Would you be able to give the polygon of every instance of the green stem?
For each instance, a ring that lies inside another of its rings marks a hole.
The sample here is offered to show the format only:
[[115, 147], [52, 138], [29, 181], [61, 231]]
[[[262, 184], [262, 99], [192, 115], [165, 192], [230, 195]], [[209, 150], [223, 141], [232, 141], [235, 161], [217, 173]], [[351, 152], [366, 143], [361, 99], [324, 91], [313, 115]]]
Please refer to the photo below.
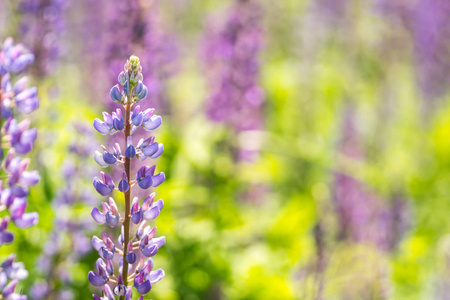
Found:
[[[130, 238], [129, 236], [130, 232], [131, 197], [131, 185], [129, 189], [125, 194], [125, 215], [124, 226], [123, 253], [123, 257], [122, 276], [126, 287], [128, 284], [128, 264], [126, 260], [127, 248]], [[131, 126], [130, 117], [132, 96], [130, 92], [126, 106], [124, 106], [125, 110], [125, 145], [124, 150], [127, 146], [127, 140], [131, 133]], [[127, 176], [128, 182], [130, 179], [130, 169], [131, 161], [129, 157], [125, 157], [125, 171]], [[124, 300], [126, 296], [121, 296], [119, 300]]]

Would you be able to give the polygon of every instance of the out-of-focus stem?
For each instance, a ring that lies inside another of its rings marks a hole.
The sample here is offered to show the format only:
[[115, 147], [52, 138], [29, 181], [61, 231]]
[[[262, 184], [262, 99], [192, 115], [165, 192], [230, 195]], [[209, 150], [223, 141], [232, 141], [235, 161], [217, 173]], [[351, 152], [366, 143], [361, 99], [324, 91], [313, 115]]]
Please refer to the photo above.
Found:
[[[126, 248], [129, 242], [130, 221], [131, 207], [131, 186], [125, 194], [125, 217], [124, 224], [123, 255], [122, 276], [124, 281], [124, 285], [127, 286], [128, 282], [128, 264], [126, 260], [126, 256], [127, 252]], [[132, 95], [131, 90], [128, 96], [128, 100], [126, 106], [124, 106], [125, 110], [125, 145], [124, 150], [127, 146], [127, 140], [131, 133], [131, 125], [130, 118]], [[127, 177], [128, 182], [131, 178], [130, 173], [130, 167], [131, 161], [129, 157], [125, 157], [125, 170]], [[121, 296], [119, 300], [124, 300], [126, 296]]]

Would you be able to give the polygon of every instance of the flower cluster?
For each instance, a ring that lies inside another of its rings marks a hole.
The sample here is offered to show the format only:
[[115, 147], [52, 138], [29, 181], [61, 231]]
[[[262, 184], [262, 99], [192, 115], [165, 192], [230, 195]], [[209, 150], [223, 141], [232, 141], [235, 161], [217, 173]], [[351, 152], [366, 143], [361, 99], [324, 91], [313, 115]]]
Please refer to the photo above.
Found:
[[259, 68], [258, 55], [262, 47], [261, 10], [257, 4], [247, 0], [237, 0], [230, 12], [224, 25], [209, 24], [211, 29], [206, 34], [203, 50], [203, 54], [209, 75], [212, 93], [208, 96], [207, 113], [211, 120], [225, 123], [236, 131], [261, 129], [262, 123], [262, 112], [264, 100], [264, 92], [258, 84], [258, 74]]
[[[118, 296], [122, 299], [131, 299], [131, 290], [133, 285], [140, 295], [146, 295], [150, 290], [152, 285], [163, 279], [165, 273], [161, 268], [153, 272], [153, 262], [152, 258], [165, 243], [165, 237], [155, 237], [156, 227], [151, 227], [145, 222], [153, 220], [158, 216], [163, 206], [163, 200], [154, 201], [155, 193], [148, 195], [141, 203], [138, 197], [131, 199], [131, 190], [135, 185], [144, 190], [159, 186], [165, 179], [164, 173], [155, 174], [156, 165], [150, 167], [142, 166], [136, 174], [134, 180], [131, 179], [131, 166], [133, 160], [142, 161], [160, 156], [164, 150], [163, 145], [154, 141], [154, 137], [140, 140], [137, 144], [133, 144], [132, 136], [141, 127], [147, 130], [157, 129], [161, 124], [161, 117], [153, 115], [153, 109], [142, 110], [137, 103], [145, 98], [148, 92], [147, 87], [142, 83], [143, 77], [139, 57], [131, 56], [124, 66], [124, 71], [119, 74], [118, 80], [120, 84], [113, 87], [110, 92], [111, 99], [123, 106], [124, 114], [120, 108], [111, 114], [103, 113], [103, 121], [97, 118], [93, 123], [97, 131], [104, 135], [113, 135], [119, 132], [123, 132], [124, 136], [122, 148], [117, 142], [110, 150], [102, 145], [102, 152], [97, 151], [94, 156], [95, 160], [101, 167], [116, 166], [123, 166], [121, 178], [117, 185], [110, 175], [101, 171], [101, 178], [95, 177], [93, 183], [96, 191], [103, 196], [110, 196], [116, 189], [125, 195], [125, 211], [121, 215], [119, 207], [113, 197], [109, 197], [107, 201], [102, 203], [101, 209], [94, 208], [91, 213], [94, 220], [101, 225], [105, 224], [110, 227], [121, 226], [121, 232], [116, 244], [113, 238], [102, 230], [101, 237], [93, 236], [92, 245], [98, 252], [100, 257], [96, 265], [96, 272], [90, 271], [88, 277], [89, 281], [95, 286], [103, 287], [103, 298], [94, 294], [94, 299], [113, 299]], [[115, 275], [113, 261], [115, 254], [119, 254], [118, 276]], [[132, 232], [135, 236], [131, 237], [133, 223], [137, 228]]]
[[64, 12], [67, 5], [67, 0], [22, 0], [19, 4], [19, 10], [23, 17], [20, 24], [20, 32], [22, 39], [32, 45], [32, 50], [36, 57], [36, 62], [33, 68], [38, 76], [47, 75], [55, 69], [55, 65], [61, 53], [61, 44], [60, 40], [65, 28]]
[[93, 229], [92, 223], [87, 217], [89, 213], [86, 209], [96, 202], [96, 193], [85, 187], [97, 171], [88, 161], [91, 157], [94, 145], [91, 133], [84, 124], [78, 123], [74, 125], [76, 132], [72, 135], [76, 136], [76, 142], [70, 145], [68, 151], [70, 155], [66, 156], [62, 171], [62, 176], [64, 183], [52, 203], [53, 211], [58, 212], [55, 216], [54, 226], [39, 258], [37, 264], [41, 273], [45, 280], [38, 280], [32, 287], [31, 292], [34, 300], [49, 299], [75, 299], [74, 292], [71, 288], [73, 280], [73, 275], [70, 270], [85, 256], [92, 250], [89, 236]]
[[[39, 107], [36, 87], [27, 88], [28, 82], [27, 76], [20, 78], [13, 85], [12, 76], [21, 72], [34, 60], [34, 56], [30, 53], [20, 44], [14, 46], [12, 38], [7, 38], [3, 44], [0, 53], [0, 128], [1, 144], [0, 155], [2, 172], [6, 179], [0, 181], [0, 211], [6, 211], [10, 213], [0, 220], [0, 245], [12, 243], [14, 236], [7, 229], [10, 221], [20, 228], [27, 228], [34, 225], [38, 222], [38, 213], [25, 213], [27, 202], [27, 196], [29, 192], [29, 187], [38, 183], [40, 177], [37, 171], [27, 171], [29, 159], [23, 159], [16, 154], [24, 155], [31, 151], [36, 137], [36, 129], [29, 128], [30, 122], [26, 119], [20, 122], [16, 118], [17, 112], [30, 113]], [[22, 279], [27, 276], [20, 263], [13, 263], [14, 257], [12, 256], [1, 266], [0, 281], [1, 295], [6, 299], [26, 299], [26, 297], [13, 293], [18, 280]], [[7, 280], [12, 280], [8, 285]], [[4, 149], [6, 153], [4, 158]]]
[[2, 299], [26, 300], [27, 297], [14, 292], [18, 282], [24, 279], [28, 276], [28, 271], [24, 267], [23, 263], [19, 262], [14, 262], [15, 258], [15, 254], [11, 254], [0, 266], [0, 290], [2, 290], [1, 296], [3, 296]]

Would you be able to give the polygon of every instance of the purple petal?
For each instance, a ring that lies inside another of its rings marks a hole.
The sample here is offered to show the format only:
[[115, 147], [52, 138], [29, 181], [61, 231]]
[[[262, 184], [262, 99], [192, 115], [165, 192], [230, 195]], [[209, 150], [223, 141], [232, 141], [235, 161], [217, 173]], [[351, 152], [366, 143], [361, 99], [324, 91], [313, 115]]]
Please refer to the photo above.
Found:
[[156, 187], [163, 183], [165, 179], [165, 174], [162, 172], [152, 177], [153, 182], [152, 183], [152, 187]]
[[110, 187], [110, 188], [112, 191], [115, 187], [115, 185], [111, 177], [107, 174], [103, 172], [101, 172], [103, 180], [103, 181], [106, 185]]
[[143, 99], [147, 96], [148, 92], [148, 88], [145, 86], [144, 86], [141, 92], [138, 96], [138, 99], [142, 100]]
[[9, 299], [8, 296], [12, 295], [14, 292], [16, 286], [18, 282], [17, 280], [13, 280], [3, 289], [2, 294], [5, 298]]
[[152, 220], [159, 216], [160, 212], [160, 210], [157, 206], [153, 206], [147, 211], [146, 211], [144, 215], [144, 219], [148, 220]]
[[88, 279], [91, 284], [98, 287], [102, 286], [106, 284], [106, 280], [102, 277], [96, 274], [92, 271], [90, 271], [88, 275]]
[[164, 206], [164, 203], [162, 199], [159, 200], [154, 203], [154, 206], [157, 206], [161, 211]]
[[122, 96], [120, 91], [118, 85], [116, 85], [112, 87], [110, 91], [110, 96], [113, 101], [119, 103], [122, 101]]
[[147, 147], [146, 147], [142, 150], [145, 156], [150, 157], [155, 154], [158, 150], [159, 146], [157, 142], [153, 143]]
[[110, 300], [115, 300], [115, 297], [113, 292], [109, 286], [107, 285], [105, 285], [104, 291], [105, 289], [105, 294], [108, 298]]
[[103, 160], [108, 164], [112, 165], [116, 164], [117, 160], [115, 156], [112, 154], [106, 151], [105, 151], [103, 155]]
[[158, 246], [154, 244], [143, 248], [142, 250], [142, 254], [147, 257], [150, 257], [155, 255], [158, 251]]
[[164, 270], [160, 269], [158, 269], [158, 270], [150, 272], [151, 273], [147, 276], [147, 280], [149, 280], [152, 285], [160, 281], [164, 278], [165, 274]]
[[142, 124], [143, 120], [143, 115], [144, 114], [140, 113], [138, 114], [133, 118], [132, 119], [132, 124], [136, 126], [140, 126]]
[[30, 213], [24, 213], [20, 219], [15, 219], [14, 222], [17, 227], [22, 228], [27, 228], [35, 225], [38, 223], [39, 217], [38, 213], [34, 212]]
[[100, 248], [105, 246], [105, 245], [101, 239], [96, 236], [93, 236], [92, 241], [92, 246], [93, 246], [95, 250], [99, 251]]
[[24, 113], [27, 114], [28, 114], [34, 111], [39, 108], [39, 98], [37, 97], [31, 97], [19, 101], [19, 100], [16, 99], [16, 105], [18, 109], [19, 110]]
[[125, 156], [130, 159], [135, 157], [136, 153], [135, 147], [133, 145], [129, 145], [126, 149], [125, 152]]
[[151, 285], [149, 280], [147, 280], [145, 281], [136, 287], [136, 289], [139, 294], [144, 295], [151, 291]]
[[100, 195], [105, 196], [111, 194], [112, 192], [111, 188], [102, 182], [101, 182], [99, 178], [95, 177], [93, 181], [93, 184], [96, 190]]
[[16, 95], [17, 95], [23, 92], [28, 84], [28, 77], [25, 76], [18, 80], [14, 85], [14, 91]]
[[100, 256], [101, 257], [106, 260], [112, 260], [114, 256], [114, 252], [109, 250], [105, 247], [103, 247], [98, 251]]
[[134, 224], [138, 224], [142, 221], [143, 217], [142, 212], [140, 209], [138, 212], [131, 215], [131, 220]]
[[14, 235], [12, 233], [8, 232], [4, 232], [0, 234], [0, 239], [1, 237], [0, 244], [0, 245], [4, 244], [8, 244], [12, 242], [14, 239]]
[[114, 118], [113, 121], [113, 127], [118, 131], [120, 131], [124, 129], [124, 121], [120, 119], [116, 118]]
[[138, 182], [139, 186], [143, 189], [147, 189], [151, 187], [149, 186], [152, 186], [153, 180], [152, 182], [152, 177], [150, 176], [148, 176], [140, 180], [138, 180]]
[[123, 179], [119, 182], [118, 188], [120, 192], [125, 193], [129, 190], [130, 186], [127, 180]]
[[161, 116], [155, 115], [153, 115], [147, 122], [143, 123], [143, 127], [148, 130], [153, 130], [157, 128], [162, 124], [162, 120]]
[[107, 262], [106, 260], [106, 270], [107, 274], [111, 275], [112, 274], [114, 273], [113, 263], [112, 262], [108, 260]]
[[110, 133], [111, 129], [103, 122], [99, 119], [97, 117], [94, 121], [93, 125], [94, 127], [100, 134], [105, 135], [109, 133]]
[[118, 223], [119, 222], [119, 218], [116, 216], [110, 211], [108, 211], [106, 215], [106, 223], [111, 227], [115, 227]]
[[159, 248], [161, 248], [165, 243], [165, 237], [163, 236], [161, 237], [160, 237], [152, 239], [152, 244], [158, 245], [156, 246]]
[[103, 153], [102, 155], [99, 151], [95, 151], [94, 158], [94, 159], [98, 165], [99, 165], [104, 168], [105, 167], [109, 166], [108, 165], [104, 160], [103, 157]]
[[126, 256], [126, 261], [130, 264], [134, 264], [136, 262], [137, 256], [134, 252], [130, 252], [132, 253], [128, 253]]
[[36, 184], [39, 182], [40, 178], [38, 171], [34, 170], [36, 171], [24, 171], [22, 174], [21, 178], [19, 179], [19, 183], [26, 186], [31, 186]]
[[144, 86], [142, 82], [143, 81], [139, 81], [134, 89], [133, 94], [135, 95], [139, 95], [142, 91]]
[[91, 216], [93, 217], [94, 221], [100, 224], [104, 224], [106, 222], [106, 218], [104, 214], [102, 214], [95, 206], [91, 212]]
[[[131, 300], [132, 288], [130, 287], [128, 287], [126, 295], [125, 300]], [[142, 297], [142, 295], [139, 299], [139, 300], [143, 300], [141, 299]]]
[[156, 158], [160, 156], [164, 151], [164, 147], [162, 143], [159, 143], [158, 147], [158, 151], [155, 151], [157, 152], [150, 157], [152, 158]]

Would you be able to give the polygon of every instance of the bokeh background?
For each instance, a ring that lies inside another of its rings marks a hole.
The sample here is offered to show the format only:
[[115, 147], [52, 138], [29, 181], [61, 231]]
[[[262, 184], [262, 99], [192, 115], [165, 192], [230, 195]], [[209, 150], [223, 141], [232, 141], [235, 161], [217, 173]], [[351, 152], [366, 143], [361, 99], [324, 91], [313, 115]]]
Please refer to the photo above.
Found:
[[39, 133], [32, 161], [43, 180], [30, 191], [29, 210], [40, 212], [39, 225], [26, 230], [15, 230], [16, 243], [0, 248], [2, 257], [14, 251], [30, 272], [28, 279], [21, 283], [21, 290], [37, 300], [39, 291], [50, 286], [53, 293], [45, 299], [90, 299], [92, 292], [86, 273], [93, 268], [98, 254], [90, 248], [90, 238], [101, 231], [90, 216], [90, 210], [104, 200], [93, 192], [92, 179], [100, 170], [93, 160], [93, 152], [110, 141], [91, 128], [94, 119], [112, 108], [108, 93], [129, 54], [139, 55], [144, 68], [144, 83], [152, 88], [146, 103], [163, 116], [163, 126], [155, 132], [159, 141], [164, 143], [165, 152], [158, 161], [158, 169], [166, 172], [166, 182], [155, 190], [166, 204], [155, 224], [168, 241], [155, 258], [155, 265], [166, 270], [166, 276], [144, 299], [186, 300], [209, 299], [450, 299], [450, 84], [450, 2], [446, 0], [303, 0], [261, 1], [185, 0], [0, 0], [0, 38], [11, 36], [37, 54], [31, 70], [33, 83], [38, 87], [42, 106], [31, 118]]

